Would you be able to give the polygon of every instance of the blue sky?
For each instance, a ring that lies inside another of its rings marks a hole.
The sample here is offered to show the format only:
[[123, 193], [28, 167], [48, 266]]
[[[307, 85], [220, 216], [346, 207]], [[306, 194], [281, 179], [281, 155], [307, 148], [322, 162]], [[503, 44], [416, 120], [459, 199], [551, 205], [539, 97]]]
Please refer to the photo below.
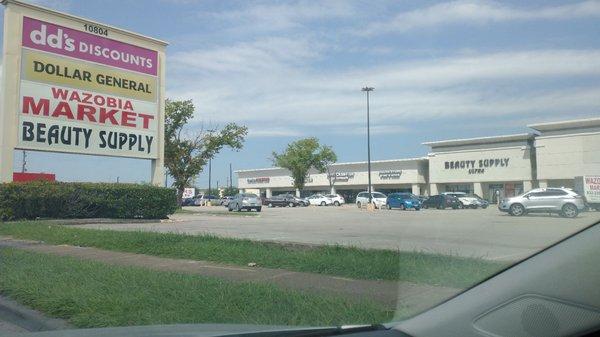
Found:
[[[283, 149], [288, 142], [307, 136], [317, 136], [323, 143], [333, 146], [341, 161], [360, 161], [366, 158], [365, 98], [359, 89], [365, 85], [376, 87], [371, 99], [372, 155], [374, 159], [404, 158], [426, 155], [428, 148], [420, 144], [425, 141], [527, 132], [526, 123], [600, 116], [600, 1], [448, 1], [207, 1], [179, 0], [135, 1], [131, 0], [104, 1], [44, 0], [36, 3], [169, 41], [167, 57], [167, 96], [174, 99], [193, 99], [197, 113], [189, 132], [208, 126], [219, 126], [231, 121], [247, 125], [250, 131], [244, 149], [238, 152], [225, 150], [213, 160], [213, 185], [225, 183], [230, 162], [236, 170], [270, 166], [270, 153]], [[116, 158], [28, 152], [28, 171], [56, 173], [59, 180], [74, 181], [149, 181], [149, 161]], [[206, 169], [198, 178], [198, 185], [207, 186], [208, 176]], [[15, 170], [20, 170], [21, 154], [19, 150], [15, 155]]]

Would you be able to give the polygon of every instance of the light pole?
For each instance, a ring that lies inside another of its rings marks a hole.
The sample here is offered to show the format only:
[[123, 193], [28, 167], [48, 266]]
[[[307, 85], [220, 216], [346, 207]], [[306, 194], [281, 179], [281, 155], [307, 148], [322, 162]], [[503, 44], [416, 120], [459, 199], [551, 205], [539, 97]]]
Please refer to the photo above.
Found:
[[208, 167], [209, 169], [209, 173], [208, 186], [208, 190], [207, 194], [210, 194], [212, 192], [211, 189], [211, 159], [209, 159]]
[[232, 179], [232, 165], [233, 164], [229, 163], [229, 188], [231, 189], [233, 184]]
[[361, 91], [366, 92], [367, 112], [367, 151], [368, 181], [368, 186], [369, 204], [372, 203], [372, 195], [371, 174], [371, 170], [370, 147], [370, 116], [369, 97], [370, 93], [375, 88], [366, 86], [361, 89]]

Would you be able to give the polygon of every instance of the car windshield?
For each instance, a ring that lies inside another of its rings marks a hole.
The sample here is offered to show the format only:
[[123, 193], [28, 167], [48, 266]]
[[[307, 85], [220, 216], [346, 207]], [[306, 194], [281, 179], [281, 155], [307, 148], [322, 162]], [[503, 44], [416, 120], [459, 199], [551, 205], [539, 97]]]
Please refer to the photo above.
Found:
[[[600, 219], [600, 0], [546, 1], [439, 0], [422, 1], [306, 0], [219, 1], [215, 0], [78, 1], [68, 0], [5, 0], [1, 2], [0, 128], [0, 335], [36, 330], [104, 328], [148, 326], [149, 335], [164, 335], [155, 326], [201, 324], [193, 335], [207, 335], [222, 328], [224, 336], [267, 327], [314, 327], [394, 323], [416, 316], [484, 281], [490, 294], [497, 294], [492, 276], [534, 255]], [[505, 311], [494, 311], [523, 335], [532, 334], [521, 320], [537, 314], [560, 318], [558, 303], [532, 309], [528, 316], [513, 313], [518, 304], [506, 302]], [[473, 315], [473, 334], [502, 335], [485, 331], [486, 317]], [[548, 320], [543, 320], [554, 333], [569, 325]], [[579, 278], [555, 258], [552, 263], [571, 278]], [[8, 312], [6, 302], [22, 308]]]

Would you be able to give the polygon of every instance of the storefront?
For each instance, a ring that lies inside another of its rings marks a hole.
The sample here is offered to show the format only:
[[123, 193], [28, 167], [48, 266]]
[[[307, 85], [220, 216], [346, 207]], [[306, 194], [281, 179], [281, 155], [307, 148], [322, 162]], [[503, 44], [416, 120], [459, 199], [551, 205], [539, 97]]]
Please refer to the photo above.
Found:
[[[288, 170], [280, 168], [273, 168], [235, 171], [238, 175], [238, 186], [245, 191], [259, 194], [265, 197], [289, 192], [304, 196], [316, 193], [337, 193], [344, 196], [347, 202], [353, 202], [357, 194], [368, 189], [368, 171], [366, 162], [350, 162], [332, 164], [327, 173], [320, 173], [314, 170], [310, 172], [303, 191], [295, 191], [292, 185], [293, 181]], [[385, 193], [400, 192], [409, 192], [419, 195], [426, 194], [427, 158], [403, 159], [375, 161], [371, 161], [371, 181], [373, 190]]]
[[[463, 192], [476, 194], [495, 203], [500, 198], [518, 195], [535, 187], [574, 187], [574, 177], [588, 175], [600, 176], [600, 117], [556, 122], [527, 125], [538, 134], [528, 133], [476, 138], [436, 141], [423, 143], [431, 148], [427, 157], [419, 158], [373, 161], [371, 178], [373, 189], [388, 194], [394, 192], [411, 192], [417, 195], [432, 195], [444, 192]], [[335, 163], [327, 173], [311, 172], [302, 195], [307, 195], [319, 192], [341, 194], [351, 203], [357, 194], [368, 189], [367, 162]], [[287, 170], [279, 168], [238, 171], [238, 186], [242, 189], [266, 196], [288, 192], [301, 194], [292, 187], [292, 180]]]
[[537, 178], [540, 187], [564, 187], [573, 188], [574, 177], [588, 175], [600, 175], [600, 118], [585, 119], [545, 123], [527, 125], [541, 134], [535, 137], [535, 146], [537, 163]]
[[438, 141], [423, 143], [431, 147], [429, 155], [429, 183], [431, 195], [446, 192], [453, 192], [457, 191], [475, 194], [492, 201], [496, 201], [498, 197], [507, 197], [516, 195], [532, 188], [535, 177], [534, 172], [533, 134], [517, 134], [500, 136]]

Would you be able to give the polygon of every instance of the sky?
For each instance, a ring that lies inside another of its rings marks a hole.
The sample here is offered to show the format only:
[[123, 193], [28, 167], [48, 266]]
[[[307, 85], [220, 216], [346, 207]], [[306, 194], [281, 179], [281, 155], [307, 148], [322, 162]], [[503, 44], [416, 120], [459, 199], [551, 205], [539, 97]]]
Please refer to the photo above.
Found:
[[[349, 0], [313, 1], [106, 0], [102, 1], [37, 0], [40, 5], [168, 41], [167, 56], [167, 98], [193, 100], [196, 112], [188, 132], [235, 122], [250, 128], [244, 148], [237, 152], [225, 149], [212, 160], [212, 186], [226, 184], [230, 162], [234, 170], [271, 167], [271, 152], [283, 150], [289, 142], [306, 137], [317, 137], [322, 143], [333, 147], [340, 162], [366, 160], [366, 99], [361, 87], [374, 87], [370, 100], [372, 160], [426, 156], [429, 148], [420, 144], [427, 141], [531, 132], [525, 125], [531, 123], [600, 116], [600, 1], [489, 1], [485, 0], [433, 1], [353, 1]], [[150, 181], [150, 162], [146, 160], [47, 153], [27, 151], [27, 169], [31, 172], [52, 172], [62, 181], [108, 181], [137, 182]], [[208, 186], [208, 168], [197, 177], [197, 186]], [[22, 160], [21, 151], [15, 151], [15, 170], [20, 172]]]

